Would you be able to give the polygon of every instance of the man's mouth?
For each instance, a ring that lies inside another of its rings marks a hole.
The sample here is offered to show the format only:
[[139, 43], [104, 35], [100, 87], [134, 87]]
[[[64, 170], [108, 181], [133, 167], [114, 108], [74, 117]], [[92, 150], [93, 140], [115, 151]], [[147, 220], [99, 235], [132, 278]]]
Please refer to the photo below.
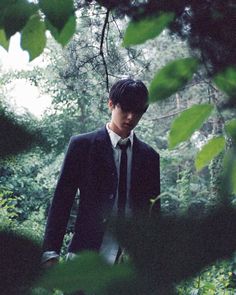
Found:
[[130, 123], [124, 123], [124, 126], [131, 128], [132, 128], [132, 124]]

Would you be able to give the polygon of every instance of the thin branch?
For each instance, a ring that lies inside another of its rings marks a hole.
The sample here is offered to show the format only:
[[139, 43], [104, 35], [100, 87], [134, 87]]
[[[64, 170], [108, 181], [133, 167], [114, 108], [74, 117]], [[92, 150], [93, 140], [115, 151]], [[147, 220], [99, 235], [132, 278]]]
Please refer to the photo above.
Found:
[[156, 121], [170, 117], [171, 117], [183, 112], [184, 111], [188, 109], [186, 108], [181, 110], [180, 110], [176, 112], [174, 112], [170, 114], [162, 116], [157, 118], [151, 119], [151, 121]]
[[89, 63], [93, 60], [97, 58], [100, 54], [95, 54], [97, 55], [94, 55], [85, 61], [81, 63], [76, 67], [79, 68], [80, 68], [84, 66], [88, 63]]
[[116, 27], [119, 33], [119, 37], [122, 38], [123, 38], [123, 35], [119, 27], [115, 18], [113, 14], [112, 15], [112, 20], [115, 24]]
[[111, 10], [107, 9], [106, 16], [104, 21], [104, 25], [103, 25], [101, 38], [100, 47], [100, 55], [101, 55], [104, 67], [106, 76], [106, 84], [107, 92], [109, 92], [109, 76], [107, 64], [105, 59], [104, 54], [103, 48], [105, 35], [107, 24], [108, 26], [109, 15], [110, 11]]

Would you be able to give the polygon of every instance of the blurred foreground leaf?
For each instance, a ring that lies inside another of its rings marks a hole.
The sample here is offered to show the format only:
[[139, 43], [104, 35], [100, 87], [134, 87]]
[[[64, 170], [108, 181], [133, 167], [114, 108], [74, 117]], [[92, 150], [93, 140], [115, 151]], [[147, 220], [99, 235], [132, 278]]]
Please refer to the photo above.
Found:
[[219, 88], [220, 89], [228, 95], [231, 96], [235, 96], [236, 94], [236, 68], [234, 67], [229, 67], [224, 70], [224, 71], [219, 73], [215, 76], [213, 80], [215, 83]]
[[18, 118], [14, 117], [14, 114], [10, 113], [0, 107], [0, 158], [3, 158], [7, 156], [14, 155], [32, 147], [37, 144], [46, 147], [47, 145], [46, 141], [42, 135], [41, 135], [40, 131], [35, 128], [30, 126], [29, 122], [22, 122]]
[[87, 294], [107, 294], [106, 291], [111, 288], [112, 283], [123, 283], [131, 279], [133, 275], [133, 271], [131, 267], [126, 264], [122, 264], [113, 266], [109, 265], [103, 260], [101, 256], [93, 252], [83, 252], [76, 258], [74, 260], [62, 263], [56, 266], [47, 272], [38, 283], [39, 286], [47, 289], [51, 289], [55, 288], [63, 291], [64, 292], [72, 292], [82, 290]]
[[228, 150], [224, 158], [224, 165], [225, 183], [225, 187], [226, 185], [230, 193], [236, 194], [236, 152], [235, 148], [231, 148], [233, 149]]
[[6, 35], [8, 39], [17, 32], [20, 32], [24, 27], [31, 16], [36, 12], [38, 8], [36, 4], [30, 3], [26, 0], [19, 0], [15, 1], [12, 1], [6, 8], [4, 12], [3, 19], [3, 26], [6, 33]]
[[41, 250], [39, 246], [30, 240], [26, 238], [11, 232], [1, 231], [0, 234], [0, 260], [1, 264], [0, 271], [0, 294], [5, 295], [26, 295], [36, 279], [40, 273], [40, 266]]
[[147, 291], [139, 294], [174, 294], [166, 292], [171, 286], [196, 275], [204, 268], [221, 259], [229, 259], [236, 249], [236, 237], [235, 233], [236, 223], [236, 209], [222, 206], [207, 214], [201, 214], [193, 216], [188, 215], [172, 216], [164, 216], [147, 220], [140, 218], [131, 219], [118, 226], [117, 235], [120, 242], [127, 250], [138, 273], [143, 285]]
[[232, 139], [235, 145], [236, 143], [236, 119], [232, 119], [234, 120], [231, 120], [227, 122], [226, 121], [225, 128], [225, 129], [227, 133]]
[[43, 51], [46, 44], [46, 39], [45, 32], [46, 28], [44, 23], [38, 15], [33, 15], [30, 19], [24, 28], [22, 32], [21, 39], [21, 45], [22, 49], [27, 50], [29, 54], [30, 58], [30, 61], [39, 56]]
[[191, 79], [193, 75], [196, 71], [199, 63], [197, 59], [193, 58], [185, 58], [183, 59], [175, 60], [164, 67], [156, 74], [154, 78], [151, 82], [149, 89], [149, 96], [150, 102], [155, 102], [167, 98], [179, 90]]
[[55, 27], [58, 31], [59, 32], [63, 29], [66, 24], [71, 16], [74, 15], [74, 9], [73, 0], [49, 0], [51, 1], [45, 0], [39, 0], [39, 5], [46, 17], [47, 21], [49, 21], [53, 27]]
[[218, 136], [209, 140], [207, 144], [203, 146], [196, 156], [195, 162], [195, 166], [198, 171], [209, 164], [211, 160], [213, 160], [218, 154], [224, 150], [225, 146], [225, 138], [222, 136]]
[[0, 45], [3, 46], [4, 49], [8, 50], [9, 46], [9, 40], [7, 40], [5, 32], [3, 29], [0, 29]]
[[213, 106], [209, 104], [202, 104], [200, 105], [195, 105], [192, 107], [184, 111], [173, 121], [170, 132], [169, 137], [169, 148], [173, 148], [179, 144], [180, 143], [189, 139], [194, 132], [201, 127], [204, 122], [209, 116], [213, 110]]
[[63, 29], [59, 31], [59, 30], [52, 25], [49, 21], [46, 21], [47, 28], [49, 29], [52, 35], [58, 43], [59, 43], [63, 46], [65, 46], [69, 41], [73, 35], [75, 31], [76, 27], [76, 18], [73, 14], [68, 20]]
[[139, 20], [140, 21], [131, 21], [128, 26], [125, 32], [123, 43], [123, 46], [127, 47], [128, 46], [140, 44], [144, 43], [146, 40], [155, 38], [156, 37], [167, 27], [174, 18], [174, 13], [161, 13], [159, 16], [155, 17], [151, 17]]

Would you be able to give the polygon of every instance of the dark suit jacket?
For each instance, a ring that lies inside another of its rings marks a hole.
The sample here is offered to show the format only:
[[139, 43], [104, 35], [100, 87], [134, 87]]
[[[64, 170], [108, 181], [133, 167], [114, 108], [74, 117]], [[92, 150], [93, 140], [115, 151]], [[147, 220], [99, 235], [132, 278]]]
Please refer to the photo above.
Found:
[[[43, 248], [44, 251], [55, 251], [59, 254], [69, 217], [71, 208], [78, 188], [80, 195], [78, 212], [74, 230], [74, 234], [68, 250], [71, 252], [77, 252], [83, 250], [98, 250], [101, 245], [106, 221], [110, 214], [114, 203], [117, 189], [118, 181], [117, 173], [114, 160], [112, 147], [108, 133], [105, 127], [97, 131], [72, 137], [67, 151], [48, 216]], [[150, 204], [150, 198], [154, 198], [159, 195], [160, 189], [159, 156], [152, 148], [140, 140], [134, 135], [133, 153], [132, 160], [131, 185], [130, 197], [132, 209], [135, 214], [142, 210], [148, 211]], [[158, 200], [156, 207], [161, 206]]]

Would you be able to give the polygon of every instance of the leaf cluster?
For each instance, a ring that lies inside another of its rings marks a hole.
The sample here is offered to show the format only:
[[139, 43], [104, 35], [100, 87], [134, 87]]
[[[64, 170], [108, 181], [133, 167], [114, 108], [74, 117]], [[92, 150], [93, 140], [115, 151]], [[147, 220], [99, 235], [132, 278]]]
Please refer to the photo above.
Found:
[[64, 46], [72, 36], [75, 31], [76, 22], [75, 15], [74, 5], [72, 0], [60, 1], [53, 1], [41, 0], [36, 3], [30, 3], [26, 0], [19, 0], [15, 1], [11, 0], [12, 1], [2, 1], [0, 5], [1, 12], [0, 23], [0, 44], [7, 50], [9, 46], [9, 39], [17, 32], [21, 33], [21, 47], [29, 52], [30, 60], [32, 60], [42, 53], [46, 44], [46, 30], [50, 31], [52, 35], [58, 42]]

